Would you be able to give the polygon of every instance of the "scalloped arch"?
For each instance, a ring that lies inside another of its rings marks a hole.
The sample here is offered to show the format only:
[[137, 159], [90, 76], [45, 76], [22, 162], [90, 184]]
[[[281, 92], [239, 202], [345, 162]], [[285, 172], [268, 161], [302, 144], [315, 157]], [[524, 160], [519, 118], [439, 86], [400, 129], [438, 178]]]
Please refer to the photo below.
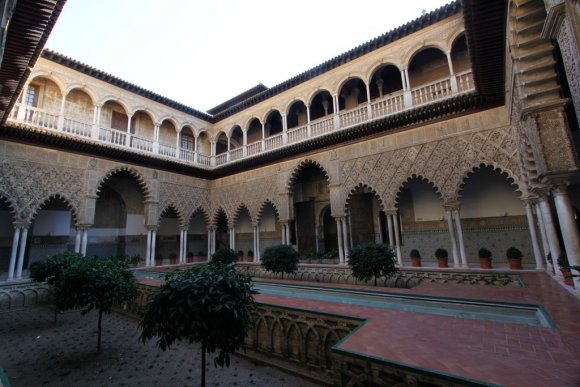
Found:
[[79, 220], [79, 211], [70, 199], [64, 195], [59, 193], [55, 193], [49, 195], [42, 200], [32, 211], [27, 220], [32, 223], [35, 219], [42, 206], [52, 200], [56, 199], [60, 200], [65, 203], [70, 210], [73, 218], [73, 223], [78, 226]]
[[132, 167], [126, 166], [120, 166], [109, 170], [105, 174], [99, 181], [94, 192], [95, 195], [98, 195], [100, 189], [106, 180], [108, 180], [112, 176], [118, 173], [126, 172], [136, 179], [145, 200], [151, 199], [151, 191], [147, 181], [139, 171]]
[[256, 218], [257, 222], [261, 222], [264, 210], [269, 205], [274, 209], [275, 215], [279, 221], [280, 217], [279, 211], [277, 206], [272, 200], [268, 199], [267, 199], [261, 203]]
[[6, 202], [10, 212], [12, 214], [13, 220], [14, 221], [16, 221], [16, 217], [17, 213], [16, 208], [13, 201], [4, 191], [0, 189], [0, 201], [4, 200]]
[[178, 219], [180, 228], [182, 229], [187, 227], [188, 225], [185, 217], [182, 210], [175, 204], [173, 203], [168, 203], [164, 208], [159, 211], [159, 214], [157, 222], [157, 226], [160, 226], [162, 219], [167, 211], [171, 209], [177, 214]]
[[357, 189], [362, 188], [366, 188], [370, 190], [374, 197], [377, 197], [379, 204], [381, 210], [385, 210], [385, 203], [380, 193], [376, 191], [373, 187], [368, 184], [364, 183], [359, 183], [350, 189], [347, 198], [345, 199], [344, 208], [345, 210], [349, 209], [350, 201], [351, 198]]
[[493, 172], [497, 172], [500, 176], [504, 177], [507, 183], [511, 186], [515, 187], [515, 191], [524, 192], [521, 186], [520, 180], [516, 178], [511, 171], [495, 165], [491, 163], [482, 163], [477, 166], [471, 168], [463, 173], [458, 186], [456, 190], [454, 199], [459, 200], [464, 187], [470, 178], [479, 170], [491, 168]]
[[320, 162], [314, 159], [305, 159], [301, 161], [294, 167], [286, 185], [286, 187], [289, 192], [293, 192], [293, 187], [299, 174], [305, 167], [309, 165], [313, 165], [321, 169], [326, 177], [328, 183], [331, 183], [331, 176], [328, 172], [327, 168]]
[[188, 227], [191, 220], [192, 218], [198, 214], [201, 214], [203, 218], [206, 225], [207, 226], [211, 225], [211, 220], [209, 214], [210, 214], [209, 209], [205, 208], [202, 204], [190, 212], [187, 217], [186, 216]]
[[420, 174], [413, 174], [403, 182], [399, 184], [397, 189], [394, 195], [394, 200], [393, 205], [398, 208], [399, 203], [400, 195], [405, 186], [414, 180], [424, 182], [435, 192], [439, 200], [444, 201], [444, 196], [440, 188], [430, 179]]
[[243, 202], [241, 202], [236, 208], [234, 211], [232, 218], [232, 223], [234, 226], [238, 224], [239, 218], [241, 214], [244, 209], [246, 210], [250, 218], [250, 222], [253, 222], [255, 218], [250, 210], [249, 206], [247, 205]]

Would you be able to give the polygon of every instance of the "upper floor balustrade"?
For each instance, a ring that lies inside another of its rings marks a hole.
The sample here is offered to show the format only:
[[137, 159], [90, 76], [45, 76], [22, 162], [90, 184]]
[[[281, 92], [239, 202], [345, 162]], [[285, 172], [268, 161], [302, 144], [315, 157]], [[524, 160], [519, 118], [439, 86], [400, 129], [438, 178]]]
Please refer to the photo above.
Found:
[[[281, 148], [287, 145], [301, 142], [395, 114], [426, 104], [435, 102], [474, 90], [471, 69], [457, 74], [411, 88], [397, 90], [388, 94], [372, 99], [367, 96], [364, 102], [348, 108], [339, 95], [331, 96], [327, 91], [326, 99], [322, 98], [322, 111], [318, 114], [312, 114], [315, 109], [316, 97], [310, 106], [305, 107], [305, 122], [299, 126], [297, 119], [289, 119], [292, 109], [278, 118], [278, 123], [273, 123], [268, 120], [263, 124], [256, 119], [244, 132], [239, 126], [232, 131], [229, 137], [222, 133], [211, 140], [206, 132], [202, 132], [196, 136], [190, 128], [182, 128], [179, 134], [174, 128], [164, 131], [160, 130], [166, 125], [175, 126], [171, 122], [154, 123], [142, 111], [125, 119], [121, 126], [127, 126], [126, 131], [101, 124], [103, 106], [95, 106], [91, 119], [79, 117], [79, 114], [68, 114], [69, 110], [64, 102], [59, 112], [32, 106], [25, 101], [16, 104], [9, 117], [9, 121], [60, 132], [73, 136], [105, 143], [154, 156], [171, 158], [206, 168], [210, 168], [252, 157]], [[136, 131], [133, 122], [140, 122], [141, 130]], [[288, 129], [289, 122], [294, 124]], [[161, 136], [162, 132], [170, 135]]]

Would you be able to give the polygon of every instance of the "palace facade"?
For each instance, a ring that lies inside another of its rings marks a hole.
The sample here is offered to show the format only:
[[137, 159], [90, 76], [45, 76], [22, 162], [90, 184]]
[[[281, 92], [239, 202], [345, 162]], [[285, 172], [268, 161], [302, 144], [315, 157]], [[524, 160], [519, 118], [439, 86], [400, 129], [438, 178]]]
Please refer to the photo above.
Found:
[[[580, 89], [580, 2], [557, 0], [461, 0], [449, 4], [270, 88], [259, 85], [204, 113], [55, 52], [42, 50], [42, 36], [29, 54], [31, 66], [22, 69], [3, 118], [0, 143], [0, 268], [10, 280], [17, 280], [31, 263], [57, 252], [74, 251], [89, 255], [139, 254], [147, 264], [185, 262], [188, 255], [210, 256], [220, 246], [253, 253], [256, 262], [267, 245], [291, 244], [306, 257], [320, 253], [338, 257], [334, 263], [344, 265], [351, 247], [371, 241], [393, 244], [400, 267], [410, 266], [409, 251], [419, 249], [425, 266], [435, 266], [434, 252], [438, 247], [448, 249], [452, 268], [479, 268], [478, 249], [491, 249], [496, 267], [508, 266], [504, 251], [512, 245], [524, 252], [524, 268], [544, 270], [548, 258], [566, 254], [571, 264], [580, 265], [579, 214], [580, 210], [579, 135]], [[56, 16], [41, 31], [48, 33]], [[21, 0], [15, 7], [24, 7], [31, 1]], [[15, 55], [6, 50], [4, 63]]]

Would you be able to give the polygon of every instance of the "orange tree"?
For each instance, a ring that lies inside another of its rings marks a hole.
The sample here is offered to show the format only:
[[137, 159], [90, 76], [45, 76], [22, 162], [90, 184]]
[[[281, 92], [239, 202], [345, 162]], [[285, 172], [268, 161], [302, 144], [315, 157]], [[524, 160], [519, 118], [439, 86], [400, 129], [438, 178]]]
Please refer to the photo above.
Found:
[[144, 343], [154, 337], [158, 337], [157, 346], [165, 351], [176, 341], [200, 342], [202, 349], [201, 376], [201, 385], [205, 386], [205, 354], [219, 352], [214, 359], [214, 366], [229, 366], [231, 354], [241, 347], [248, 332], [252, 326], [252, 316], [255, 306], [253, 295], [257, 293], [251, 288], [251, 280], [247, 277], [237, 274], [233, 265], [212, 264], [192, 270], [174, 273], [166, 277], [166, 281], [152, 297], [146, 308], [140, 325], [141, 333], [140, 338]]

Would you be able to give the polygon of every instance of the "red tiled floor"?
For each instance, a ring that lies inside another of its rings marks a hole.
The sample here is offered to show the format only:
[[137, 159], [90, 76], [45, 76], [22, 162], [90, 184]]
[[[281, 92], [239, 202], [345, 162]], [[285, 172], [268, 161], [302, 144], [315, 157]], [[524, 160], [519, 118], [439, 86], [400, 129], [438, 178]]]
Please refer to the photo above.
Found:
[[[544, 272], [521, 272], [520, 276], [528, 286], [524, 288], [475, 285], [459, 285], [427, 283], [412, 289], [396, 289], [361, 286], [316, 283], [315, 286], [344, 287], [388, 292], [481, 300], [535, 304], [543, 306], [558, 327], [554, 329], [465, 319], [341, 304], [261, 294], [255, 298], [259, 302], [366, 319], [366, 323], [338, 346], [342, 350], [472, 379], [508, 386], [580, 386], [580, 301], [567, 292]], [[147, 284], [158, 285], [161, 281], [145, 280]], [[275, 280], [279, 282], [314, 284], [305, 282]]]

